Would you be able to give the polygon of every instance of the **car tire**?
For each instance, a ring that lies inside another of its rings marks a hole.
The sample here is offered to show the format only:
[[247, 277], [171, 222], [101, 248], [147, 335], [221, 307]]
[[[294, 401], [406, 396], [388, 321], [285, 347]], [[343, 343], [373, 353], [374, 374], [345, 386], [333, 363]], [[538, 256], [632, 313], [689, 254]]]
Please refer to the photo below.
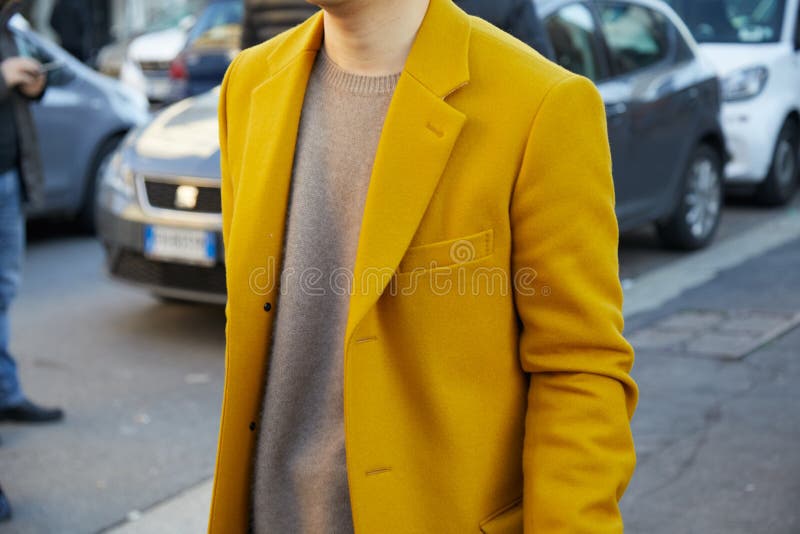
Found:
[[800, 135], [797, 122], [791, 119], [786, 121], [782, 128], [775, 146], [769, 172], [763, 182], [758, 186], [754, 199], [760, 204], [768, 206], [781, 206], [786, 204], [793, 198], [798, 186], [798, 176], [799, 160], [798, 155]]
[[84, 231], [91, 234], [95, 233], [97, 205], [97, 193], [100, 180], [106, 167], [109, 163], [112, 157], [114, 152], [122, 140], [122, 136], [115, 136], [105, 141], [97, 152], [90, 168], [85, 190], [82, 204], [76, 218], [79, 227]]
[[680, 198], [672, 215], [667, 219], [657, 223], [658, 234], [663, 243], [670, 248], [682, 250], [695, 250], [705, 247], [713, 240], [720, 223], [723, 203], [723, 158], [718, 150], [708, 144], [701, 144], [693, 151], [682, 180]]

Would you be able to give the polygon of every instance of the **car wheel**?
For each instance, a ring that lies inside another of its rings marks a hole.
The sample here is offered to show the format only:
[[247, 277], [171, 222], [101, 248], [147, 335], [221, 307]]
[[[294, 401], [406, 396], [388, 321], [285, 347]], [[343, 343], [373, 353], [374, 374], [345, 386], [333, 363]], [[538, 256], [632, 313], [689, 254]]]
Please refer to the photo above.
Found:
[[694, 250], [705, 247], [712, 241], [720, 222], [723, 202], [723, 169], [722, 158], [718, 151], [708, 145], [700, 145], [693, 152], [683, 178], [681, 196], [674, 212], [668, 219], [657, 224], [658, 233], [663, 243], [671, 248], [685, 250]]
[[796, 121], [788, 120], [784, 125], [777, 140], [769, 173], [766, 178], [758, 187], [755, 198], [761, 204], [771, 206], [779, 206], [784, 205], [790, 201], [798, 186], [798, 127]]
[[122, 139], [122, 136], [116, 136], [105, 141], [96, 155], [91, 167], [81, 208], [77, 215], [77, 221], [81, 229], [89, 233], [94, 233], [95, 229], [97, 205], [97, 193], [99, 184], [104, 172], [111, 160], [115, 151]]

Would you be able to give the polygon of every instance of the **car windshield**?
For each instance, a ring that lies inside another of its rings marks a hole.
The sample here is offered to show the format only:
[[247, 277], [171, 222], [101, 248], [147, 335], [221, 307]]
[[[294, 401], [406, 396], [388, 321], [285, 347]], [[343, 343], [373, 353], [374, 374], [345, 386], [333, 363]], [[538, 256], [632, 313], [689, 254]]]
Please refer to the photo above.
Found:
[[669, 2], [683, 19], [698, 42], [703, 43], [767, 43], [776, 42], [780, 39], [783, 21], [785, 0], [669, 0]]
[[192, 28], [188, 38], [188, 44], [194, 48], [225, 48], [238, 47], [241, 36], [241, 26], [243, 15], [243, 6], [241, 1], [213, 2], [205, 9], [197, 22]]

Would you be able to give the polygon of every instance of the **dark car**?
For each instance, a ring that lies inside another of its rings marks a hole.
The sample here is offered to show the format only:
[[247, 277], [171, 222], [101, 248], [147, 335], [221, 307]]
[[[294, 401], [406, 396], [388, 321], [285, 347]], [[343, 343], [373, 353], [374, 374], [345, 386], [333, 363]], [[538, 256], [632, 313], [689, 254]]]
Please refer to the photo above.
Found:
[[169, 74], [173, 87], [173, 101], [207, 92], [221, 83], [228, 66], [240, 49], [244, 8], [241, 0], [212, 0], [206, 7], [188, 34], [185, 47], [170, 65]]
[[[640, 0], [620, 2], [585, 2], [578, 0], [546, 0], [539, 5], [559, 61], [569, 69], [594, 79], [606, 101], [614, 166], [618, 218], [623, 230], [657, 220], [661, 235], [670, 245], [691, 249], [710, 242], [720, 217], [722, 164], [726, 156], [719, 124], [719, 84], [713, 72], [697, 58], [695, 44], [683, 25], [665, 4]], [[169, 106], [149, 125], [129, 137], [115, 157], [101, 189], [100, 228], [112, 276], [136, 284], [160, 295], [185, 299], [225, 302], [224, 256], [221, 249], [221, 219], [217, 133], [217, 90]]]
[[10, 27], [21, 54], [35, 58], [44, 64], [56, 67], [48, 74], [48, 88], [43, 99], [32, 104], [31, 108], [37, 129], [44, 170], [45, 201], [36, 211], [28, 210], [28, 217], [63, 216], [78, 218], [88, 230], [93, 227], [96, 181], [102, 169], [125, 134], [131, 129], [149, 120], [148, 103], [144, 97], [117, 81], [93, 71], [55, 44], [33, 31], [25, 19], [17, 14], [11, 21]]
[[563, 66], [594, 81], [605, 100], [613, 162], [618, 217], [621, 229], [625, 230], [650, 222], [655, 222], [660, 236], [667, 245], [684, 249], [700, 248], [712, 240], [720, 220], [723, 198], [723, 166], [727, 156], [720, 121], [720, 85], [714, 70], [701, 59], [693, 37], [674, 11], [663, 2], [650, 0], [538, 0], [537, 4], [555, 51], [555, 60]]

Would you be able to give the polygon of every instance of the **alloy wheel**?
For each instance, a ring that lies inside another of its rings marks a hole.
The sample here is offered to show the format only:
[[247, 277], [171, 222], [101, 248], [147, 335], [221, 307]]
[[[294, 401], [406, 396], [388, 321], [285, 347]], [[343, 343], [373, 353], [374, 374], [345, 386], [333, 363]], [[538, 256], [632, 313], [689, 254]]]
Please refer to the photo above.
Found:
[[696, 240], [703, 240], [714, 230], [721, 208], [721, 178], [716, 165], [710, 159], [702, 158], [695, 161], [692, 166], [686, 190], [685, 199], [686, 207], [685, 218], [686, 226]]

